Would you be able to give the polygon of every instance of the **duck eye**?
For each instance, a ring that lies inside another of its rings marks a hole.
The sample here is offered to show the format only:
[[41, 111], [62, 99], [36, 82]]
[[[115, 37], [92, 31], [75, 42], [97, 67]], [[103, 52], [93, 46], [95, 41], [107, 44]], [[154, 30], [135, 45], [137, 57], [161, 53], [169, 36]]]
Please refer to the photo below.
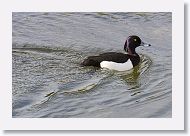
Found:
[[134, 41], [137, 41], [137, 39], [134, 39]]

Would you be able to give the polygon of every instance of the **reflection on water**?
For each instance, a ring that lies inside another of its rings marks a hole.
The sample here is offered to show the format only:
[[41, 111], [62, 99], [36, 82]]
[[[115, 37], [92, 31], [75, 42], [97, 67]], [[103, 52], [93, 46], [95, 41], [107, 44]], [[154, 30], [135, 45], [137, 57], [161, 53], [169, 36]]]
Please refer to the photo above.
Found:
[[[99, 79], [99, 78], [92, 80], [88, 80], [88, 83], [83, 84], [75, 87], [69, 90], [59, 90], [59, 94], [60, 93], [62, 93], [66, 95], [79, 95], [85, 93], [89, 93], [89, 91], [95, 91], [95, 89], [99, 86], [101, 86], [103, 80], [105, 80], [109, 77], [110, 78], [115, 75], [120, 77], [122, 81], [123, 79], [125, 82], [130, 88], [128, 88], [128, 90], [132, 90], [140, 87], [138, 82], [140, 74], [143, 74], [147, 69], [148, 71], [149, 65], [150, 67], [151, 61], [147, 58], [144, 57], [146, 56], [141, 56], [142, 59], [139, 65], [138, 64], [135, 68], [128, 71], [119, 72], [117, 71], [109, 71], [109, 70], [106, 72], [111, 72], [105, 76]], [[48, 99], [58, 93], [58, 92], [50, 92], [44, 97], [48, 97]]]
[[[172, 106], [171, 97], [172, 92], [171, 81], [171, 13], [134, 13], [104, 13], [100, 12], [98, 13], [13, 13], [13, 48], [12, 52], [13, 70], [13, 117], [45, 117], [49, 118], [86, 117], [171, 117]], [[121, 72], [104, 69], [100, 69], [92, 67], [81, 67], [80, 64], [87, 56], [95, 55], [110, 51], [123, 52], [123, 47], [126, 37], [132, 34], [139, 35], [145, 42], [147, 41], [153, 45], [149, 48], [143, 48], [139, 47], [136, 51], [140, 54], [141, 60], [139, 65], [128, 71]]]

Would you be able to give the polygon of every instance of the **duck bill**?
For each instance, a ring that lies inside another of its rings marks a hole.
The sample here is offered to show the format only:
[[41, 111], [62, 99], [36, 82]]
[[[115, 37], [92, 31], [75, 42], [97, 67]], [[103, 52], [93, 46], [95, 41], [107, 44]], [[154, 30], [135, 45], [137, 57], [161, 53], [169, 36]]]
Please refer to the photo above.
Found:
[[141, 42], [140, 46], [148, 47], [152, 45], [142, 42]]

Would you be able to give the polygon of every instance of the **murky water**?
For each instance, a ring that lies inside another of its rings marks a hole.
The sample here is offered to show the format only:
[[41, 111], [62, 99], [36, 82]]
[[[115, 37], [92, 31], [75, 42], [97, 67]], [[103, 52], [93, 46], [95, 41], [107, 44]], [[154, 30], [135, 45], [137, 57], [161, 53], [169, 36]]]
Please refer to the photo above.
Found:
[[[111, 117], [115, 118], [124, 117], [128, 118], [133, 117], [137, 118], [141, 117], [145, 118], [149, 117], [172, 117], [172, 23], [172, 14], [164, 12], [146, 13], [102, 13], [13, 13], [12, 28], [13, 28], [12, 49], [12, 64], [13, 62], [12, 73], [13, 81], [12, 98], [12, 116], [16, 118], [29, 117], [63, 118], [72, 117], [70, 118], [87, 117]], [[150, 47], [139, 47], [137, 50], [141, 57], [141, 63], [132, 70], [123, 72], [112, 71], [90, 67], [81, 67], [80, 64], [85, 57], [110, 51], [123, 52], [123, 46], [128, 35], [138, 35], [144, 41], [153, 45]]]

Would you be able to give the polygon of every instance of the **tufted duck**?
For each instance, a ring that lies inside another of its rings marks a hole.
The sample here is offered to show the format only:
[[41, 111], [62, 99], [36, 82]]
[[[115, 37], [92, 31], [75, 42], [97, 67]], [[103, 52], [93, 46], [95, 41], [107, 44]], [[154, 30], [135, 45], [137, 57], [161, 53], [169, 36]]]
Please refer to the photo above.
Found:
[[133, 35], [128, 37], [124, 45], [124, 49], [127, 53], [126, 54], [122, 53], [112, 52], [104, 53], [97, 56], [90, 56], [87, 58], [82, 62], [82, 66], [91, 66], [103, 68], [107, 68], [112, 70], [123, 71], [129, 70], [133, 68], [134, 67], [139, 64], [140, 60], [140, 58], [138, 54], [136, 53], [135, 48], [141, 46], [152, 46], [149, 44], [147, 44], [141, 41], [141, 39], [137, 36]]

